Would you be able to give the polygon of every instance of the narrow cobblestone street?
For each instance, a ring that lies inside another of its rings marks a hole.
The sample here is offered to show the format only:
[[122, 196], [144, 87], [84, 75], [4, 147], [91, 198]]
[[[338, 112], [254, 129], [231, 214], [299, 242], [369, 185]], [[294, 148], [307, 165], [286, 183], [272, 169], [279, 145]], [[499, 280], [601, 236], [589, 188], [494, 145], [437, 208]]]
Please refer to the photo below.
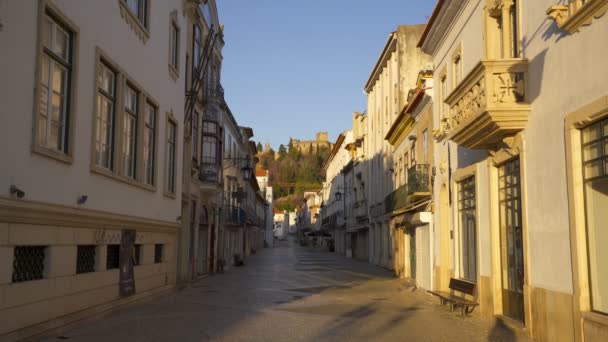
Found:
[[45, 341], [67, 340], [74, 341], [325, 341], [339, 340], [356, 341], [527, 341], [508, 330], [475, 317], [464, 319], [437, 304], [437, 300], [424, 293], [407, 288], [401, 281], [394, 279], [388, 271], [326, 252], [298, 246], [292, 242], [280, 242], [277, 247], [266, 249], [247, 259], [244, 267], [231, 269], [224, 274], [207, 277], [188, 288], [169, 295], [153, 299], [101, 317], [81, 322], [46, 337]]

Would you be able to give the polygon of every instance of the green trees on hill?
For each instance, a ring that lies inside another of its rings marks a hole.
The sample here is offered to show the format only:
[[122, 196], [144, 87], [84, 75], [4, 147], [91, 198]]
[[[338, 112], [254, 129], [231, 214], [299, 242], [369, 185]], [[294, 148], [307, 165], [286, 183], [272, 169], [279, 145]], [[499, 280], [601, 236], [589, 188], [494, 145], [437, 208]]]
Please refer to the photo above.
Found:
[[279, 145], [278, 154], [276, 161], [274, 151], [261, 153], [260, 158], [260, 164], [262, 168], [269, 170], [270, 176], [270, 185], [273, 186], [273, 191], [275, 199], [275, 206], [280, 210], [284, 210], [293, 211], [298, 203], [303, 197], [304, 191], [313, 191], [321, 189], [324, 178], [322, 174], [322, 168], [324, 163], [330, 152], [328, 148], [321, 148], [316, 154], [308, 153], [304, 154], [292, 146]]

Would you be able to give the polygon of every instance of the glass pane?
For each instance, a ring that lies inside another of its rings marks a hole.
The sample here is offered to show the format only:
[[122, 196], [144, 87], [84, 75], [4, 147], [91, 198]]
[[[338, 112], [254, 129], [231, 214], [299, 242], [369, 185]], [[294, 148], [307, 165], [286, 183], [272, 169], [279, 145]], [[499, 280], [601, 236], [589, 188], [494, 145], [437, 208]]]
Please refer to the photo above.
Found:
[[45, 17], [42, 24], [42, 42], [43, 46], [48, 48], [51, 49], [52, 47], [52, 38], [53, 26], [54, 24], [50, 18], [45, 16]]
[[42, 84], [48, 86], [49, 84], [49, 78], [50, 62], [50, 58], [45, 53], [42, 58], [41, 73], [41, 80]]
[[583, 148], [583, 161], [586, 161], [598, 158], [602, 155], [602, 143], [603, 142], [599, 141], [598, 142], [588, 145]]
[[139, 9], [138, 2], [140, 1], [136, 0], [126, 0], [127, 7], [135, 14], [137, 15], [139, 12], [138, 7]]
[[602, 166], [602, 162], [603, 161], [599, 160], [588, 164], [584, 166], [584, 175], [585, 179], [588, 179], [600, 176], [603, 174]]
[[133, 113], [137, 113], [137, 94], [132, 88], [128, 87], [127, 86], [125, 97], [125, 108], [129, 110]]
[[592, 303], [593, 310], [605, 313], [608, 313], [608, 272], [604, 271], [608, 268], [608, 249], [604, 247], [608, 244], [608, 229], [606, 229], [606, 222], [608, 222], [608, 189], [608, 179], [604, 179], [587, 184], [586, 195], [587, 223], [588, 228], [590, 280]]
[[100, 65], [99, 78], [99, 87], [109, 94], [114, 96], [114, 73], [104, 65]]
[[69, 34], [65, 31], [58, 25], [55, 25], [55, 42], [53, 50], [56, 54], [63, 58], [67, 62], [69, 62], [68, 58], [69, 40]]
[[588, 127], [583, 130], [583, 141], [584, 143], [599, 139], [602, 135], [602, 128], [601, 123], [597, 123], [593, 125]]
[[150, 127], [154, 127], [155, 119], [155, 108], [148, 104], [147, 103], [146, 110], [145, 121], [148, 126]]
[[67, 75], [67, 71], [61, 66], [57, 63], [53, 63], [54, 67], [53, 74], [53, 91], [59, 93], [63, 95], [65, 94]]

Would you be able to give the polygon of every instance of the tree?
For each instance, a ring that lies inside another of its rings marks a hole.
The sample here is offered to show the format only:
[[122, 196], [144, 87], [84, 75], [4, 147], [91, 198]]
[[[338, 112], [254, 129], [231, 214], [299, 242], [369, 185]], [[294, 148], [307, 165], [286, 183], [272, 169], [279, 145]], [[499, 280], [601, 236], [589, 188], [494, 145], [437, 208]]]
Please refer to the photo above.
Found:
[[279, 152], [279, 159], [282, 160], [287, 154], [287, 149], [282, 143], [279, 147], [278, 154]]

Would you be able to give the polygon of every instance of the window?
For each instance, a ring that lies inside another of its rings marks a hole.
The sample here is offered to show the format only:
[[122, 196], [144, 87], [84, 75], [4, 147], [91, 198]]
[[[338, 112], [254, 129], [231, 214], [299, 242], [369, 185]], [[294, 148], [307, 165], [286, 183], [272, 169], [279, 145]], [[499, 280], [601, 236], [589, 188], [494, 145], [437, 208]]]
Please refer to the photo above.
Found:
[[410, 154], [411, 158], [410, 167], [416, 165], [416, 142], [415, 140], [413, 141], [412, 142]]
[[473, 282], [477, 282], [477, 247], [476, 224], [476, 207], [475, 184], [475, 176], [466, 179], [458, 184], [459, 201], [458, 206], [460, 221], [461, 257], [461, 277], [466, 280]]
[[217, 138], [218, 130], [218, 125], [214, 122], [204, 121], [203, 124], [202, 154], [202, 163], [209, 164], [218, 165], [218, 136]]
[[67, 155], [69, 151], [70, 115], [70, 105], [73, 39], [73, 33], [49, 13], [45, 13], [42, 18], [41, 33], [42, 44], [38, 101], [38, 109], [36, 125], [36, 145], [61, 154]]
[[167, 191], [172, 194], [176, 192], [176, 154], [177, 132], [177, 126], [175, 122], [169, 121], [168, 125], [167, 142]]
[[199, 66], [202, 55], [202, 35], [200, 26], [194, 25], [193, 31], [194, 35], [193, 44], [193, 75], [198, 75], [199, 71]]
[[142, 249], [140, 244], [135, 244], [133, 250], [133, 265], [136, 266], [141, 265], [141, 255]]
[[120, 180], [153, 191], [156, 183], [157, 123], [158, 104], [142, 89], [138, 89], [134, 86], [135, 82], [103, 53], [101, 49], [97, 49], [97, 68], [96, 83], [97, 91], [95, 105], [95, 125], [93, 135], [94, 152], [91, 157], [92, 172]]
[[427, 164], [428, 162], [428, 155], [427, 157], [428, 149], [428, 129], [425, 129], [423, 132], [423, 160], [424, 164]]
[[128, 8], [132, 13], [139, 21], [141, 25], [147, 28], [148, 27], [147, 18], [147, 0], [123, 0], [126, 4]]
[[96, 128], [95, 135], [95, 163], [99, 166], [108, 169], [113, 169], [114, 135], [115, 112], [116, 100], [116, 74], [107, 66], [103, 62], [98, 64], [97, 90]]
[[134, 179], [136, 178], [137, 154], [138, 118], [139, 96], [138, 92], [131, 87], [127, 85], [124, 100], [124, 104], [123, 139], [123, 174], [128, 177]]
[[608, 315], [608, 279], [606, 270], [608, 266], [608, 251], [605, 247], [608, 243], [608, 229], [605, 228], [608, 221], [608, 214], [606, 210], [608, 206], [608, 119], [604, 119], [583, 129], [582, 135], [583, 176], [584, 178], [587, 232], [589, 274], [592, 310], [603, 313]]
[[45, 254], [46, 246], [14, 246], [14, 256], [13, 265], [12, 282], [15, 283], [36, 280], [44, 278], [45, 264]]
[[449, 110], [448, 105], [445, 101], [447, 97], [447, 78], [445, 75], [441, 77], [440, 82], [441, 87], [440, 90], [440, 123], [442, 126], [442, 131], [445, 127], [446, 121], [449, 115]]
[[154, 263], [162, 263], [163, 259], [163, 244], [155, 244], [155, 250], [154, 259]]
[[120, 245], [108, 245], [107, 247], [106, 268], [107, 270], [120, 268], [119, 267]]
[[170, 31], [170, 64], [177, 72], [179, 65], [179, 50], [180, 30], [175, 20], [172, 19]]
[[151, 104], [147, 102], [144, 114], [145, 115], [144, 126], [143, 154], [144, 180], [145, 184], [151, 185], [155, 185], [155, 150], [156, 138], [155, 140], [156, 132], [156, 108]]
[[485, 31], [486, 37], [486, 54], [488, 59], [501, 59], [520, 58], [519, 35], [519, 20], [518, 16], [519, 8], [519, 0], [514, 0], [507, 2], [497, 2], [491, 6], [487, 12], [490, 17], [486, 21], [486, 27]]
[[198, 160], [199, 148], [198, 150], [199, 140], [199, 116], [198, 112], [194, 111], [193, 113], [192, 120], [192, 160], [195, 161], [195, 165]]
[[76, 272], [77, 274], [95, 272], [96, 245], [82, 245], [77, 247], [77, 253]]
[[463, 75], [462, 64], [462, 60], [460, 55], [458, 55], [454, 58], [453, 63], [454, 83], [454, 87], [456, 87], [461, 83]]

